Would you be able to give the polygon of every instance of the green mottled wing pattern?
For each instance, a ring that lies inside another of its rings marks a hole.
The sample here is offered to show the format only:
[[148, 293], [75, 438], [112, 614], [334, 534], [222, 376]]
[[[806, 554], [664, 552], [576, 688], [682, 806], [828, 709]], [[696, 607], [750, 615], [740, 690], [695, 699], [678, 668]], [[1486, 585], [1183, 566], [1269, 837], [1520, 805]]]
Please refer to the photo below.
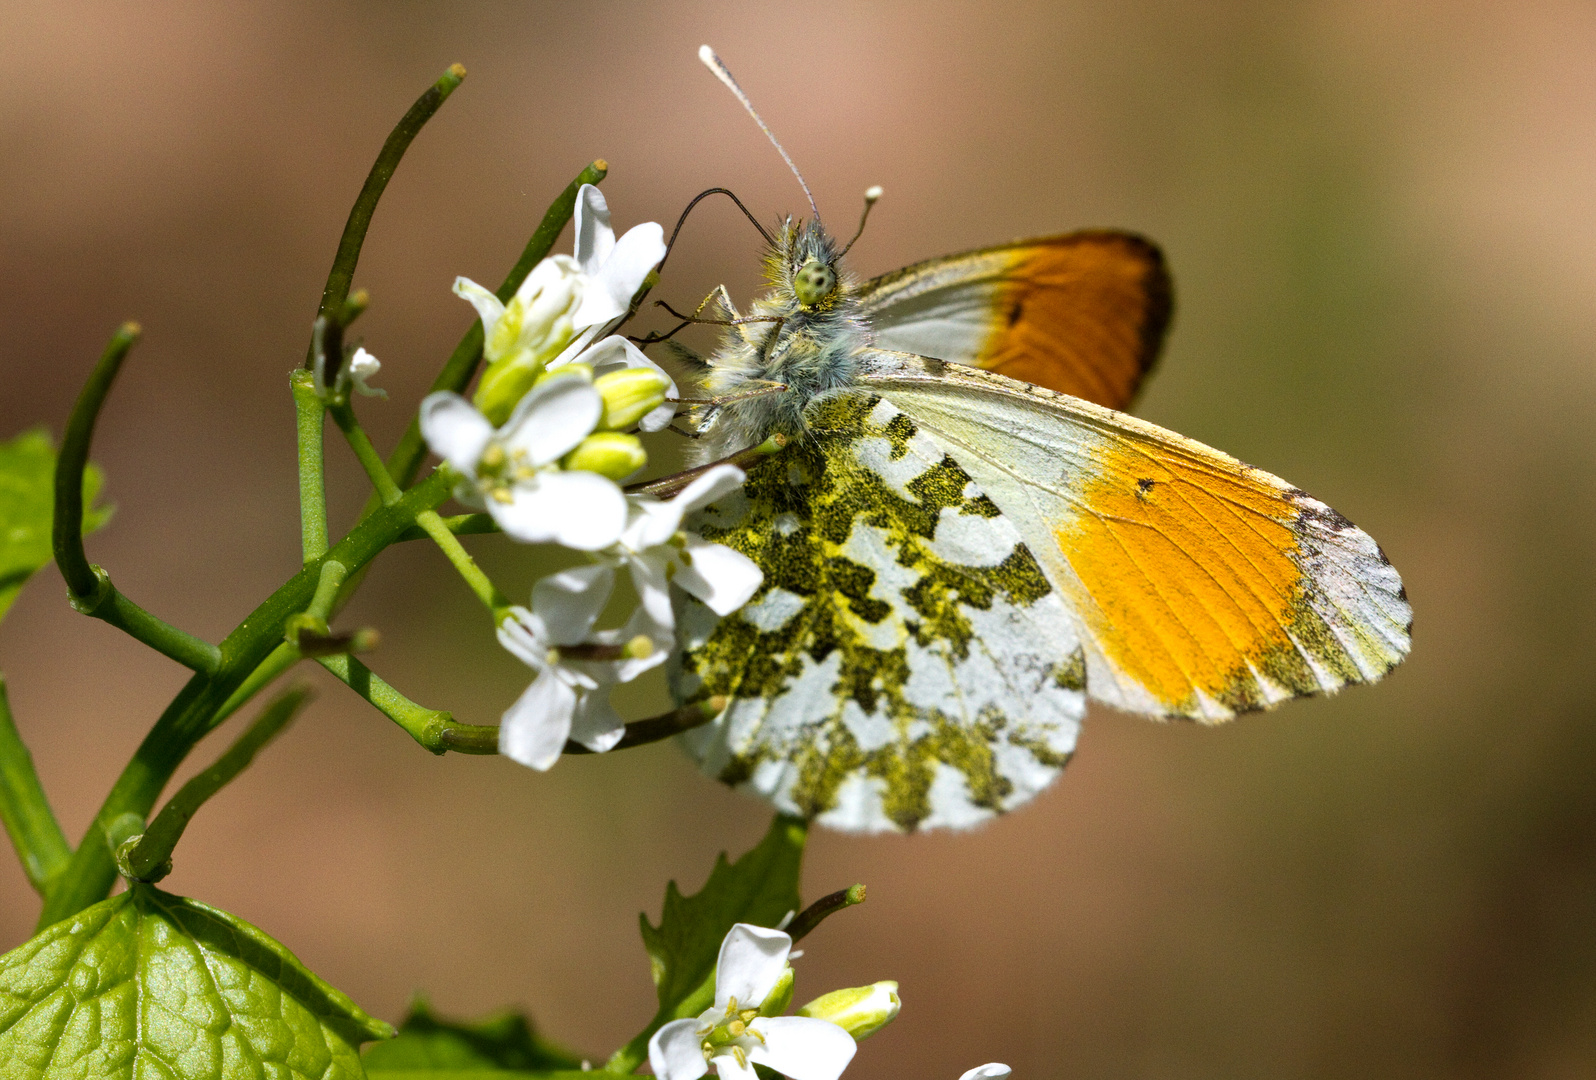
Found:
[[890, 403], [871, 393], [853, 392], [820, 399], [806, 413], [811, 435], [751, 469], [743, 489], [700, 512], [689, 527], [752, 558], [764, 570], [764, 583], [746, 607], [722, 619], [683, 593], [677, 599], [682, 652], [672, 671], [673, 690], [683, 703], [724, 694], [733, 701], [716, 721], [681, 737], [707, 773], [771, 800], [779, 809], [853, 832], [969, 826], [1028, 801], [1052, 780], [1072, 752], [1084, 708], [1082, 651], [1064, 604], [1013, 527], [962, 468]]

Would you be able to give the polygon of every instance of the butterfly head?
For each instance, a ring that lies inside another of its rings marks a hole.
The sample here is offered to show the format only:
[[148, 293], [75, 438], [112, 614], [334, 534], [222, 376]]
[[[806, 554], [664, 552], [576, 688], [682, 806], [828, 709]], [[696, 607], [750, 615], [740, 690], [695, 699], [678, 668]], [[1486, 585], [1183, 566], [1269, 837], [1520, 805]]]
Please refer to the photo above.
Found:
[[828, 311], [837, 305], [844, 291], [837, 245], [822, 225], [813, 221], [794, 223], [790, 218], [778, 233], [776, 241], [767, 258], [767, 272], [774, 288], [791, 296], [803, 311], [812, 313]]

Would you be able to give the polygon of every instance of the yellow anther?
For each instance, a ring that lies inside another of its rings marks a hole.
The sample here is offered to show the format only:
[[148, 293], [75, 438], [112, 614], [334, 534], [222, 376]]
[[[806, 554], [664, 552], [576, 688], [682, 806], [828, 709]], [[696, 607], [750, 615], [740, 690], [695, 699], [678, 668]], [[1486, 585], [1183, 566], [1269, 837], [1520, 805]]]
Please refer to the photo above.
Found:
[[507, 459], [506, 453], [502, 445], [497, 443], [490, 443], [484, 451], [480, 460], [480, 469], [491, 472], [502, 468]]
[[748, 1009], [739, 1011], [739, 1017], [745, 1024], [749, 1023], [759, 1015], [758, 1010], [752, 1009]]
[[491, 495], [494, 500], [502, 504], [509, 504], [513, 502], [513, 494], [508, 488], [498, 487], [491, 490]]

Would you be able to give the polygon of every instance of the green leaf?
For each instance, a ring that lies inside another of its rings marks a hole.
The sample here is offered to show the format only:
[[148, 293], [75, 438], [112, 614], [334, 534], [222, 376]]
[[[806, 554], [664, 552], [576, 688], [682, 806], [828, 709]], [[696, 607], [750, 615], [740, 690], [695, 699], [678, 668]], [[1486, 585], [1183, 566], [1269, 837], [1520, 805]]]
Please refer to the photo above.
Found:
[[475, 1022], [450, 1021], [435, 1016], [424, 1001], [417, 1001], [400, 1027], [397, 1038], [371, 1046], [362, 1059], [369, 1075], [399, 1071], [482, 1070], [580, 1070], [581, 1059], [540, 1039], [525, 1016], [509, 1009]]
[[660, 926], [652, 926], [645, 915], [640, 916], [642, 939], [648, 952], [662, 1013], [670, 1010], [700, 987], [713, 973], [721, 941], [738, 921], [771, 928], [800, 907], [799, 880], [807, 826], [801, 819], [777, 816], [761, 843], [732, 864], [722, 852], [703, 889], [692, 897], [683, 897], [673, 881], [667, 885]]
[[[29, 577], [53, 558], [51, 531], [54, 495], [55, 452], [48, 432], [38, 427], [0, 445], [0, 618], [4, 615]], [[103, 526], [110, 517], [111, 507], [93, 507], [103, 483], [103, 474], [91, 464], [84, 473], [85, 534]]]
[[0, 1057], [5, 1075], [44, 1080], [354, 1080], [364, 1077], [356, 1047], [362, 1042], [392, 1035], [392, 1027], [371, 1017], [304, 967], [286, 948], [244, 921], [201, 903], [136, 885], [130, 892], [108, 899], [50, 927], [0, 959]]
[[476, 1067], [463, 1068], [410, 1068], [368, 1072], [373, 1080], [459, 1080], [593, 1080], [606, 1078], [606, 1073], [576, 1069], [562, 1070], [506, 1070]]

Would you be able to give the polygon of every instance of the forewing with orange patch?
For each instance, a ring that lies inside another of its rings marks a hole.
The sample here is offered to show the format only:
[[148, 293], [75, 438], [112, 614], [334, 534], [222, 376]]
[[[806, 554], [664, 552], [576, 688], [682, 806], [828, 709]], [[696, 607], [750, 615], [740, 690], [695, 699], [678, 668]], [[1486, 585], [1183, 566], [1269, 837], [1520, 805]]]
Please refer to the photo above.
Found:
[[1172, 312], [1172, 285], [1159, 249], [1141, 237], [1119, 231], [1093, 230], [1005, 245], [927, 261], [867, 282], [860, 290], [861, 307], [880, 348], [918, 354], [990, 370], [1117, 409], [1127, 408], [1160, 352]]
[[866, 383], [897, 405], [960, 461], [1019, 531], [1077, 618], [1086, 656], [1088, 695], [1129, 711], [1216, 721], [1295, 697], [1378, 679], [1407, 656], [1412, 615], [1398, 574], [1372, 539], [1324, 504], [1273, 476], [1193, 440], [1121, 413], [986, 372], [899, 354], [875, 353]]

